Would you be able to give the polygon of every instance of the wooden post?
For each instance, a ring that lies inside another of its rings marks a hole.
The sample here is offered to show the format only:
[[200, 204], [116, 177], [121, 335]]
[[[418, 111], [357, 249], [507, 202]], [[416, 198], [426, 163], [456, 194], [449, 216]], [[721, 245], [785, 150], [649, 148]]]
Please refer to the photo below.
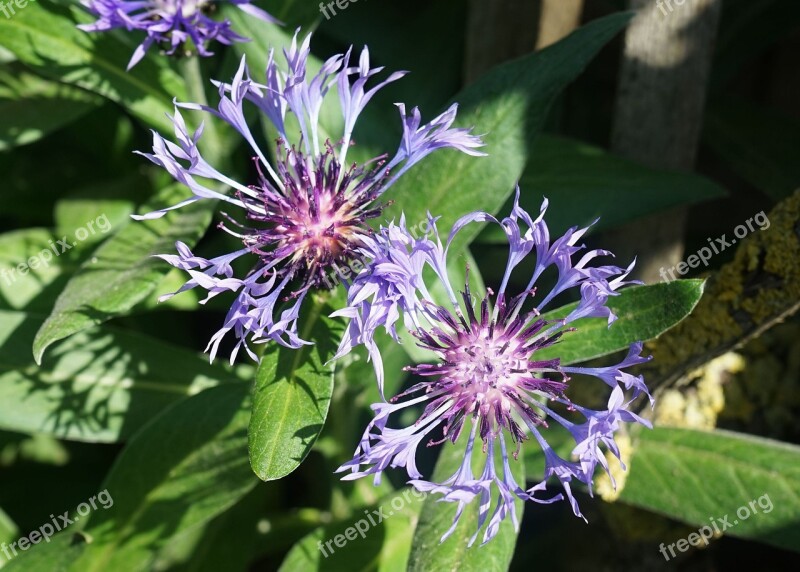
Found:
[[579, 26], [583, 10], [583, 0], [540, 0], [541, 7], [536, 45], [536, 49], [542, 49], [558, 41], [566, 36]]
[[[667, 0], [630, 0], [630, 6], [639, 12], [626, 32], [624, 55], [620, 76], [612, 137], [612, 151], [652, 167], [689, 171], [693, 169], [701, 130], [706, 91], [722, 0]], [[686, 210], [678, 208], [670, 212], [648, 217], [609, 234], [610, 246], [623, 262], [637, 253], [639, 257], [637, 276], [648, 282], [659, 281], [659, 268], [672, 266], [680, 261], [683, 255], [683, 238], [686, 221]]]
[[470, 83], [495, 65], [545, 47], [563, 38], [579, 25], [584, 0], [471, 0], [469, 6], [465, 68], [465, 83]]
[[467, 84], [471, 83], [495, 65], [533, 51], [536, 37], [536, 23], [538, 19], [537, 2], [514, 0], [470, 0], [467, 26], [464, 77]]

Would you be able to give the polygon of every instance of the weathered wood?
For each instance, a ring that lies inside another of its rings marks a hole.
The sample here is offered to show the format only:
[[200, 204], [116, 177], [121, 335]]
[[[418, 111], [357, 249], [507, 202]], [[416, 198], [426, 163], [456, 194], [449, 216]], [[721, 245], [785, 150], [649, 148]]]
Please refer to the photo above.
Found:
[[[693, 169], [700, 135], [708, 80], [722, 0], [685, 0], [679, 5], [677, 0], [630, 0], [630, 7], [639, 11], [626, 32], [624, 53], [618, 88], [612, 137], [612, 149], [619, 154], [653, 167], [689, 171]], [[686, 213], [684, 209], [676, 209], [670, 212], [649, 217], [608, 234], [612, 249], [624, 260], [638, 253], [639, 257], [637, 276], [650, 283], [659, 279], [659, 268], [672, 266], [682, 259]]]
[[470, 0], [467, 24], [466, 46], [464, 75], [466, 83], [470, 83], [497, 64], [523, 55], [532, 51], [535, 46], [538, 16], [539, 12], [537, 2], [526, 0]]
[[800, 189], [795, 194], [778, 204], [768, 216], [770, 226], [766, 229], [748, 236], [738, 244], [734, 260], [726, 264], [710, 278], [703, 297], [692, 314], [649, 346], [655, 358], [636, 373], [644, 373], [651, 390], [658, 392], [665, 388], [680, 384], [688, 373], [717, 357], [740, 346], [796, 312], [800, 309], [800, 201]]
[[583, 8], [583, 0], [470, 0], [464, 75], [467, 83], [472, 82], [495, 65], [547, 46], [563, 38], [578, 26]]
[[584, 0], [540, 0], [541, 4], [536, 48], [541, 49], [558, 41], [566, 36], [579, 26], [584, 4]]

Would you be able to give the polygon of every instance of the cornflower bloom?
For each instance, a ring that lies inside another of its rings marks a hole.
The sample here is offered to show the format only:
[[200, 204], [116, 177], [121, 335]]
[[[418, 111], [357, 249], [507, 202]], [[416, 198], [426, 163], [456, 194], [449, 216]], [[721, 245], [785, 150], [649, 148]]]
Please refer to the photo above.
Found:
[[[545, 221], [546, 199], [535, 221], [518, 204], [519, 191], [511, 214], [501, 221], [486, 213], [472, 213], [457, 221], [443, 247], [433, 218], [428, 218], [433, 237], [414, 238], [407, 232], [404, 219], [381, 230], [369, 244], [371, 264], [357, 276], [348, 292], [349, 306], [336, 313], [352, 318], [338, 355], [343, 355], [358, 344], [365, 344], [382, 381], [380, 354], [372, 336], [382, 326], [396, 338], [399, 321], [431, 355], [430, 362], [407, 367], [407, 371], [422, 379], [389, 401], [372, 405], [375, 415], [367, 427], [352, 459], [338, 469], [348, 481], [372, 474], [377, 485], [384, 469], [402, 467], [417, 490], [441, 494], [441, 500], [458, 504], [452, 527], [442, 536], [442, 542], [454, 531], [466, 507], [475, 500], [478, 505], [478, 528], [469, 543], [475, 542], [485, 522], [484, 544], [496, 535], [501, 523], [508, 515], [519, 528], [513, 503], [516, 498], [545, 504], [567, 497], [576, 516], [582, 516], [571, 488], [573, 480], [586, 484], [592, 493], [593, 475], [598, 464], [611, 476], [604, 449], [621, 458], [614, 436], [623, 423], [651, 424], [630, 410], [631, 402], [641, 394], [649, 395], [643, 379], [623, 370], [650, 359], [641, 357], [642, 343], [633, 343], [622, 362], [609, 367], [578, 367], [562, 364], [560, 359], [539, 357], [546, 348], [551, 355], [559, 339], [576, 329], [570, 324], [587, 317], [605, 317], [610, 327], [616, 318], [605, 302], [623, 286], [634, 264], [625, 269], [612, 265], [589, 267], [591, 261], [610, 252], [590, 249], [576, 261], [572, 260], [584, 247], [577, 244], [588, 228], [572, 228], [552, 242]], [[447, 274], [447, 253], [454, 236], [468, 224], [489, 221], [502, 226], [509, 241], [509, 258], [497, 293], [488, 288], [485, 296], [475, 299], [470, 291], [468, 276], [462, 294], [458, 297]], [[456, 441], [465, 432], [464, 459], [456, 473], [439, 483], [425, 480], [416, 465], [417, 448], [426, 440], [428, 447]], [[527, 489], [513, 477], [508, 450], [516, 461], [524, 442], [532, 438], [545, 456], [544, 480]], [[573, 403], [567, 395], [576, 375], [597, 377], [610, 388], [606, 407], [597, 411]], [[575, 440], [571, 459], [560, 458], [546, 439], [552, 423], [563, 426]], [[579, 288], [580, 301], [564, 318], [549, 318], [541, 313], [559, 294]], [[535, 255], [535, 267], [525, 289], [513, 296], [506, 292], [513, 270], [530, 255]], [[415, 424], [398, 429], [387, 426], [391, 415], [411, 407], [422, 408]], [[421, 276], [428, 267], [447, 293], [447, 304], [441, 305], [432, 298]], [[555, 284], [546, 292], [538, 293], [535, 286], [547, 268], [555, 269]], [[564, 492], [551, 498], [537, 497], [552, 476], [559, 481]], [[478, 475], [472, 471], [477, 439], [486, 458]], [[489, 517], [493, 490], [497, 493], [494, 511]]]
[[[81, 0], [83, 5], [98, 19], [94, 22], [77, 26], [86, 32], [101, 32], [117, 29], [143, 31], [147, 36], [136, 49], [128, 65], [128, 71], [139, 62], [153, 44], [160, 45], [167, 55], [173, 55], [190, 41], [201, 56], [210, 56], [214, 53], [208, 49], [208, 44], [213, 41], [228, 45], [237, 42], [249, 40], [233, 31], [230, 20], [217, 21], [209, 16], [216, 10], [218, 3], [213, 0]], [[281, 23], [263, 10], [251, 4], [249, 0], [228, 0], [240, 10], [267, 22]]]
[[[399, 148], [391, 160], [384, 154], [361, 164], [345, 165], [358, 115], [381, 88], [405, 75], [399, 71], [369, 88], [366, 84], [384, 69], [370, 67], [369, 52], [365, 46], [356, 65], [351, 65], [351, 50], [326, 60], [317, 74], [308, 77], [310, 34], [299, 47], [296, 37], [284, 54], [288, 69], [282, 72], [276, 64], [273, 50], [269, 54], [264, 83], [254, 82], [243, 58], [231, 84], [218, 84], [220, 101], [217, 109], [194, 103], [178, 103], [173, 120], [177, 142], [171, 142], [154, 132], [152, 153], [142, 154], [191, 190], [194, 196], [177, 205], [137, 218], [157, 218], [172, 210], [199, 200], [217, 199], [244, 210], [245, 224], [223, 213], [228, 223], [219, 227], [242, 241], [243, 248], [211, 259], [195, 256], [186, 244], [177, 243], [177, 253], [160, 256], [171, 265], [188, 272], [191, 278], [178, 292], [162, 296], [162, 300], [198, 286], [208, 291], [207, 300], [227, 290], [237, 294], [221, 329], [213, 336], [207, 349], [213, 361], [223, 336], [232, 331], [238, 340], [230, 358], [232, 362], [242, 346], [257, 360], [246, 339], [260, 344], [271, 340], [293, 349], [308, 342], [297, 335], [297, 319], [308, 291], [328, 281], [327, 273], [338, 274], [373, 232], [366, 221], [379, 216], [384, 205], [375, 201], [409, 169], [436, 149], [452, 148], [477, 157], [482, 142], [467, 129], [451, 127], [457, 112], [456, 104], [424, 126], [417, 107], [409, 113], [399, 104], [403, 133]], [[257, 176], [255, 184], [247, 186], [219, 172], [204, 159], [197, 147], [203, 127], [190, 134], [178, 108], [209, 112], [235, 129], [253, 150]], [[269, 160], [256, 142], [245, 119], [244, 102], [252, 104], [265, 115], [278, 134], [274, 161]], [[320, 114], [324, 101], [331, 96], [339, 99], [343, 122], [341, 138], [336, 144], [321, 138]], [[231, 264], [246, 254], [255, 255], [256, 261], [245, 277], [235, 277]], [[201, 184], [195, 177], [213, 180], [235, 189], [230, 197]], [[289, 113], [299, 129], [298, 143], [290, 143]]]

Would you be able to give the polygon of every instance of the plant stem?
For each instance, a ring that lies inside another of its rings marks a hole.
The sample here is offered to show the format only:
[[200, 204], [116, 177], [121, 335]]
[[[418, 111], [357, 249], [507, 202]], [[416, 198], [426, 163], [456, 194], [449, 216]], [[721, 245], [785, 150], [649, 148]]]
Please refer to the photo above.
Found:
[[[193, 54], [180, 59], [178, 63], [181, 74], [186, 84], [188, 97], [192, 102], [204, 105], [208, 105], [205, 88], [208, 81], [203, 75], [199, 55]], [[207, 160], [219, 170], [223, 170], [228, 166], [222, 163], [226, 161], [226, 155], [223, 142], [215, 118], [210, 116], [203, 118], [205, 124], [202, 138], [198, 143]]]

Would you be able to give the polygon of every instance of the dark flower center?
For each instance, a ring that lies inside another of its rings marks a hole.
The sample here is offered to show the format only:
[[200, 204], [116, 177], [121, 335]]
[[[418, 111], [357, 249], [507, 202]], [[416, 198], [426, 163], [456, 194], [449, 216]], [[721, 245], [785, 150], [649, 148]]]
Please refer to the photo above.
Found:
[[[521, 316], [512, 314], [502, 297], [497, 301], [496, 316], [490, 316], [489, 294], [481, 303], [479, 315], [473, 310], [468, 288], [463, 295], [468, 315], [464, 317], [459, 310], [455, 316], [442, 307], [436, 307], [433, 311], [441, 326], [416, 332], [420, 345], [441, 357], [439, 363], [408, 367], [407, 371], [432, 379], [416, 385], [402, 395], [423, 391], [440, 394], [428, 407], [424, 416], [449, 403], [448, 411], [442, 414], [444, 439], [456, 440], [466, 417], [479, 417], [481, 438], [486, 441], [504, 428], [517, 443], [526, 438], [520, 421], [526, 425], [547, 426], [544, 417], [536, 412], [537, 398], [563, 397], [567, 379], [559, 367], [559, 360], [535, 361], [535, 352], [554, 343], [561, 336], [548, 334], [548, 329], [553, 323], [539, 318], [536, 312]], [[555, 375], [562, 379], [558, 381], [548, 378]]]
[[376, 164], [373, 168], [355, 165], [344, 171], [327, 141], [327, 151], [313, 159], [292, 147], [283, 157], [283, 146], [280, 140], [278, 146], [279, 157], [277, 174], [282, 184], [282, 189], [259, 171], [260, 185], [250, 187], [254, 193], [250, 197], [241, 192], [237, 195], [247, 208], [249, 220], [265, 223], [264, 228], [247, 229], [242, 238], [245, 245], [260, 257], [268, 272], [276, 272], [281, 275], [290, 274], [303, 282], [303, 289], [330, 282], [330, 278], [357, 255], [357, 249], [363, 245], [363, 239], [373, 233], [366, 221], [380, 215], [385, 205], [375, 203], [382, 189], [382, 184], [388, 172], [382, 168], [384, 156], [371, 161]]
[[316, 264], [327, 267], [338, 261], [342, 261], [343, 255], [348, 249], [358, 244], [361, 236], [366, 232], [357, 216], [354, 216], [354, 205], [348, 201], [339, 204], [332, 192], [321, 196], [319, 205], [299, 200], [295, 205], [295, 209], [285, 213], [285, 219], [276, 225], [273, 232], [284, 235], [278, 243], [278, 248], [292, 249], [292, 262], [306, 261], [309, 265]]

